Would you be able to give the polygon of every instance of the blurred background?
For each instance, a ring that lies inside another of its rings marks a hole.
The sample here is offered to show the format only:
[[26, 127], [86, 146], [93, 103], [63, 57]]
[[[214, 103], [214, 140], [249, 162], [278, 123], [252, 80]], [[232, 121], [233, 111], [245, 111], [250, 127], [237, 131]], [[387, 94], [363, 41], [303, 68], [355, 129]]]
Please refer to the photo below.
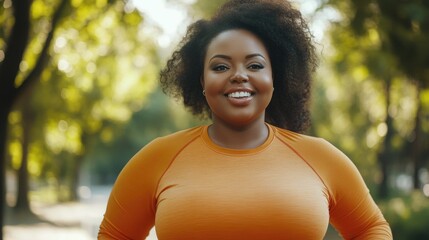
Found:
[[[158, 87], [158, 73], [183, 35], [188, 24], [202, 17], [209, 17], [224, 0], [116, 0], [0, 0], [0, 196], [2, 236], [6, 240], [95, 239], [111, 187], [124, 164], [143, 146], [156, 137], [206, 122], [192, 116], [177, 102], [166, 97]], [[324, 137], [346, 153], [358, 167], [377, 202], [391, 226], [396, 239], [429, 239], [429, 1], [361, 0], [298, 0], [294, 2], [308, 20], [320, 57], [319, 68], [315, 75], [312, 104], [312, 126], [308, 134]], [[334, 230], [330, 229], [326, 239], [339, 239]]]

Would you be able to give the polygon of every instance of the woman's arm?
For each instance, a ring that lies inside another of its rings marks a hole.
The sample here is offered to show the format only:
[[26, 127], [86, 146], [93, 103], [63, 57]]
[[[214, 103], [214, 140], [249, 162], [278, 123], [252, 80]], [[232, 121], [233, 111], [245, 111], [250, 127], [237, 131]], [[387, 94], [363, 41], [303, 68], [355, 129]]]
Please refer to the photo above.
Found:
[[316, 138], [298, 134], [289, 131], [283, 130], [279, 132], [284, 136], [283, 141], [293, 149], [303, 160], [307, 162], [319, 177], [326, 187], [328, 192], [329, 203], [330, 221], [345, 239], [384, 239], [388, 240], [392, 239], [391, 229], [378, 207], [373, 200], [365, 183], [361, 175], [356, 167], [348, 157], [338, 149], [328, 142], [320, 138]]
[[154, 219], [155, 213], [153, 205], [154, 200], [152, 196], [153, 188], [156, 188], [156, 180], [150, 178], [150, 172], [154, 170], [150, 166], [149, 161], [151, 156], [147, 154], [146, 147], [131, 159], [120, 173], [116, 181], [109, 198], [106, 211], [98, 234], [98, 239], [104, 240], [113, 239], [144, 239], [149, 233], [154, 224]]
[[340, 233], [346, 239], [356, 239], [369, 240], [382, 239], [388, 240], [392, 239], [392, 233], [389, 225], [383, 216], [380, 210], [374, 201], [361, 175], [356, 167], [349, 158], [333, 146], [325, 141], [325, 147], [326, 155], [330, 160], [323, 159], [331, 163], [331, 168], [329, 172], [329, 186], [331, 195], [330, 208], [331, 223]]

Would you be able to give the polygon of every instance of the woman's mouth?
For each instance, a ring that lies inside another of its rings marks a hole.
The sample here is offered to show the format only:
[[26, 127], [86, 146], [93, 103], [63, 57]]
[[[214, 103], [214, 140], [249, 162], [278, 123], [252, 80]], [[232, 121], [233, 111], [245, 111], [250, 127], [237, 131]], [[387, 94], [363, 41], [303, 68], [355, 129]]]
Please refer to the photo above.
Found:
[[251, 102], [255, 93], [254, 92], [246, 91], [234, 91], [224, 95], [230, 104], [237, 107], [243, 107], [248, 106]]
[[236, 92], [232, 92], [228, 94], [225, 95], [229, 98], [244, 98], [251, 97], [253, 94], [250, 92], [242, 91], [238, 91]]

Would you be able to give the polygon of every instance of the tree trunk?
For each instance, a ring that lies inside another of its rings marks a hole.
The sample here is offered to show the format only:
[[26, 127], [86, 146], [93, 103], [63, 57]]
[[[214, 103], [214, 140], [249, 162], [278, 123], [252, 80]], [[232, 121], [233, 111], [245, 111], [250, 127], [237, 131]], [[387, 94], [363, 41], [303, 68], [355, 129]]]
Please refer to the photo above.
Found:
[[24, 102], [22, 106], [22, 125], [23, 129], [22, 144], [22, 149], [23, 149], [21, 165], [18, 171], [18, 184], [17, 201], [14, 208], [18, 211], [27, 213], [31, 214], [30, 202], [28, 194], [29, 192], [29, 183], [28, 160], [29, 151], [31, 140], [31, 134], [32, 124], [34, 119], [34, 115], [33, 110], [30, 104]]
[[385, 95], [386, 109], [385, 107], [386, 114], [386, 118], [385, 122], [387, 127], [387, 131], [382, 144], [380, 150], [378, 154], [378, 159], [380, 166], [382, 177], [379, 187], [379, 197], [385, 199], [388, 197], [389, 193], [388, 178], [389, 180], [389, 166], [391, 161], [392, 153], [391, 143], [393, 135], [393, 120], [389, 113], [389, 109], [391, 101], [390, 100], [391, 82], [391, 78], [384, 82], [386, 83], [385, 88]]
[[87, 148], [90, 143], [91, 136], [84, 132], [83, 132], [81, 136], [81, 142], [83, 147], [82, 152], [81, 152], [75, 157], [75, 161], [73, 163], [71, 175], [70, 189], [71, 193], [71, 200], [73, 201], [77, 201], [79, 197], [78, 192], [78, 187], [80, 178], [80, 174], [81, 168], [83, 164], [86, 151]]
[[6, 173], [5, 169], [6, 165], [6, 147], [7, 131], [8, 117], [11, 107], [10, 105], [4, 104], [0, 104], [0, 155], [1, 159], [0, 166], [0, 195], [1, 193], [0, 200], [0, 240], [3, 239], [3, 230], [5, 209], [6, 201], [5, 203], [6, 190], [6, 186], [5, 181]]
[[29, 182], [28, 173], [28, 163], [29, 141], [29, 130], [26, 126], [23, 129], [22, 147], [23, 149], [22, 154], [21, 165], [18, 171], [18, 175], [17, 196], [17, 200], [14, 209], [21, 212], [31, 212], [29, 202], [28, 195], [29, 187], [28, 180]]
[[413, 163], [413, 188], [416, 189], [420, 189], [420, 185], [419, 172], [422, 164], [421, 164], [423, 155], [422, 157], [423, 148], [422, 150], [423, 144], [422, 145], [423, 137], [423, 130], [421, 125], [422, 121], [421, 116], [422, 118], [422, 104], [420, 95], [421, 91], [420, 86], [419, 84], [416, 84], [417, 90], [417, 95], [416, 99], [417, 105], [417, 110], [415, 119], [414, 132], [414, 139], [412, 143], [411, 150], [411, 155]]
[[80, 174], [80, 170], [83, 162], [84, 156], [83, 154], [76, 157], [74, 162], [72, 166], [72, 170], [70, 182], [70, 199], [71, 201], [75, 201], [79, 200], [78, 189]]
[[14, 13], [14, 18], [15, 22], [12, 28], [11, 33], [6, 45], [5, 57], [0, 66], [0, 94], [1, 98], [0, 113], [0, 190], [0, 240], [3, 240], [3, 228], [4, 224], [6, 187], [5, 183], [6, 171], [6, 162], [5, 158], [6, 152], [7, 128], [8, 124], [8, 116], [16, 97], [15, 80], [19, 70], [19, 66], [28, 43], [30, 23], [30, 18], [29, 14], [31, 1], [27, 0], [14, 0], [12, 2]]

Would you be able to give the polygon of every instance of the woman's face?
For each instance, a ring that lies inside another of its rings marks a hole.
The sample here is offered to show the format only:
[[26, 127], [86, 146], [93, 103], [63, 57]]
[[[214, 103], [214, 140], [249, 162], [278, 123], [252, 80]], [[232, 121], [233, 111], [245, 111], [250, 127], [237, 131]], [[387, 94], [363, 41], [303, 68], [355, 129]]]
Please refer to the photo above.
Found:
[[206, 99], [212, 112], [212, 118], [214, 123], [219, 122], [239, 127], [265, 118], [265, 110], [272, 98], [273, 90], [272, 70], [268, 52], [263, 43], [259, 38], [252, 33], [245, 30], [236, 29], [225, 31], [216, 36], [209, 44], [204, 61], [204, 70], [203, 77], [201, 81], [205, 94]]

